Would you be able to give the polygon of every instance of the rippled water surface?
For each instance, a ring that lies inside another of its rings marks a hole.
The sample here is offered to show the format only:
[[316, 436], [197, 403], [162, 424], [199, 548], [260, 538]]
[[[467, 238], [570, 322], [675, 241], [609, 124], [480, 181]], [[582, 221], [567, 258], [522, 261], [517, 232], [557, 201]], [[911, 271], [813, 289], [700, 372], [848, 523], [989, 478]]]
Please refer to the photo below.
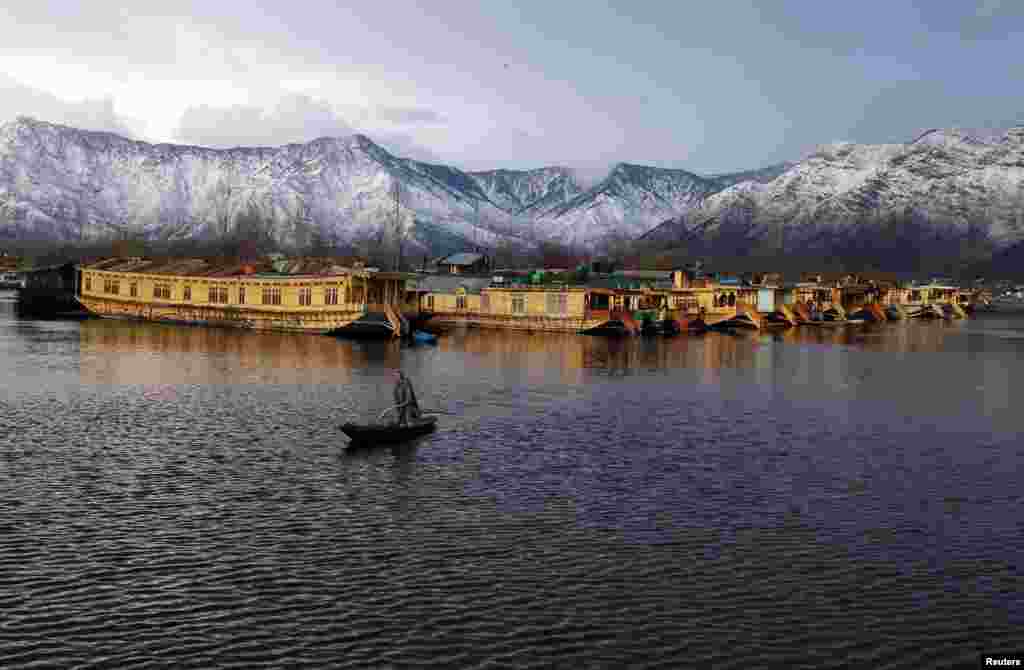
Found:
[[[0, 662], [3, 668], [502, 667], [974, 667], [979, 649], [1018, 648], [1024, 635], [1024, 504], [1021, 499], [1024, 470], [1024, 317], [993, 314], [950, 324], [909, 322], [759, 335], [613, 340], [568, 335], [454, 332], [432, 347], [110, 321], [29, 321], [15, 317], [10, 294], [0, 294]], [[389, 371], [400, 366], [412, 378], [423, 406], [446, 410], [437, 432], [402, 447], [346, 450], [339, 423], [384, 408], [391, 394]]]

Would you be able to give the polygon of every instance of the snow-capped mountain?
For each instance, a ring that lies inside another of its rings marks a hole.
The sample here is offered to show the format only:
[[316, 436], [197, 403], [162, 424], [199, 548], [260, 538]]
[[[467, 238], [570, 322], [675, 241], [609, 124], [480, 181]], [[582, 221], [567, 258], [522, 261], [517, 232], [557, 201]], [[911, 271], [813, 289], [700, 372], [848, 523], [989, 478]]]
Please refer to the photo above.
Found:
[[723, 188], [717, 181], [682, 170], [659, 168], [619, 163], [603, 181], [565, 203], [547, 210], [539, 216], [545, 227], [555, 238], [572, 245], [586, 245], [592, 240], [614, 235], [632, 238], [640, 235], [667, 218], [681, 214], [702, 205], [707, 197]]
[[718, 245], [742, 254], [755, 247], [828, 249], [838, 243], [889, 244], [912, 249], [922, 237], [980, 244], [991, 250], [1024, 241], [1024, 128], [1015, 128], [999, 136], [982, 138], [958, 131], [930, 131], [903, 145], [829, 144], [800, 161], [745, 172], [704, 176], [681, 170], [620, 163], [596, 186], [584, 190], [568, 168], [474, 172], [397, 157], [361, 134], [276, 147], [218, 149], [144, 142], [22, 118], [0, 128], [0, 238], [91, 240], [129, 234], [155, 239], [187, 239], [230, 235], [241, 214], [255, 213], [278, 242], [300, 246], [316, 235], [345, 242], [375, 236], [394, 225], [394, 184], [400, 184], [400, 218], [410, 240], [425, 251], [551, 240], [592, 248], [609, 238], [644, 238], [669, 244], [684, 243], [702, 251]]
[[0, 236], [65, 239], [97, 239], [123, 233], [139, 234], [149, 239], [180, 239], [229, 234], [238, 215], [256, 211], [276, 240], [289, 244], [304, 244], [314, 232], [341, 240], [351, 240], [394, 224], [394, 183], [401, 183], [401, 218], [416, 240], [422, 230], [440, 230], [487, 245], [500, 239], [487, 224], [508, 220], [509, 214], [489, 200], [474, 177], [454, 168], [395, 157], [361, 134], [272, 148], [209, 149], [200, 147], [139, 142], [108, 133], [88, 131], [22, 118], [0, 128]]
[[550, 167], [523, 171], [503, 169], [468, 173], [478, 184], [488, 199], [514, 216], [532, 216], [542, 214], [548, 210], [566, 203], [583, 192], [570, 169], [559, 167]]
[[[730, 186], [706, 198], [701, 207], [667, 221], [646, 234], [646, 238], [665, 242], [728, 239], [732, 245], [754, 246], [776, 237], [783, 249], [815, 246], [824, 249], [834, 242], [842, 244], [899, 233], [908, 244], [916, 234], [947, 241], [982, 240], [996, 248], [1024, 240], [1024, 126], [994, 138], [982, 139], [954, 130], [931, 130], [904, 144], [874, 145], [839, 143], [825, 145], [769, 182], [746, 181]], [[892, 231], [894, 220], [921, 230], [908, 237], [906, 230]]]

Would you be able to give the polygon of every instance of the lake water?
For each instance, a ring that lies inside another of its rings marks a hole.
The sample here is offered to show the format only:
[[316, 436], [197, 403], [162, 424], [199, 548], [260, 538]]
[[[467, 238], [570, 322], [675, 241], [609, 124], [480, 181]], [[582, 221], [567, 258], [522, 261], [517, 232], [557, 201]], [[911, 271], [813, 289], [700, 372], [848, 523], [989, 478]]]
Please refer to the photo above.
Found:
[[[110, 321], [35, 321], [16, 318], [11, 293], [0, 298], [0, 666], [108, 668], [392, 667], [513, 668], [975, 667], [979, 651], [1019, 648], [1024, 637], [1024, 403], [1024, 317], [988, 314], [957, 322], [903, 322], [836, 329], [804, 328], [784, 333], [617, 340], [568, 335], [461, 331], [428, 346], [349, 342], [325, 337]], [[388, 406], [393, 368], [408, 373], [424, 407], [445, 409], [437, 432], [402, 447], [347, 450], [338, 424]]]

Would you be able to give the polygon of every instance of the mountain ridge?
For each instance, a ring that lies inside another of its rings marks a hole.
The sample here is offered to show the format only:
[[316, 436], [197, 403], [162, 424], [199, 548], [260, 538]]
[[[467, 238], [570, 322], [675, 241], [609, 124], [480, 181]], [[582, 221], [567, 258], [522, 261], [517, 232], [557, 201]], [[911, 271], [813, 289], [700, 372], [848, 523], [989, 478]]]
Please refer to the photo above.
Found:
[[849, 241], [877, 228], [877, 221], [910, 213], [920, 234], [981, 231], [992, 249], [1024, 240], [1024, 126], [984, 140], [956, 129], [928, 129], [907, 142], [875, 145], [835, 142], [821, 145], [803, 159], [739, 172], [702, 175], [686, 170], [620, 162], [595, 184], [586, 189], [569, 167], [549, 166], [524, 170], [462, 170], [456, 167], [395, 156], [362, 133], [271, 147], [214, 148], [170, 143], [153, 144], [105, 131], [88, 131], [21, 117], [0, 127], [0, 237], [87, 240], [127, 234], [152, 239], [199, 239], [231, 233], [240, 214], [254, 211], [267, 226], [267, 233], [281, 244], [301, 246], [317, 235], [340, 241], [380, 238], [394, 226], [393, 184], [401, 183], [400, 230], [415, 247], [436, 252], [442, 237], [447, 250], [506, 243], [527, 246], [549, 241], [594, 250], [610, 239], [638, 239], [667, 246], [688, 245], [708, 251], [728, 238], [735, 254], [771, 248], [771, 239], [827, 250], [829, 238]]

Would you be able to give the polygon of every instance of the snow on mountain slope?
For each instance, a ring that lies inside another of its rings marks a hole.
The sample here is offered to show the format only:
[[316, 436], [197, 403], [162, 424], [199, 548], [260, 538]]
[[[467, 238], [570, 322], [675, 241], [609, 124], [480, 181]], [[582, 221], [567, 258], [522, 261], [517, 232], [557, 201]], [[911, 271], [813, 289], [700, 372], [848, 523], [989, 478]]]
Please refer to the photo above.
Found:
[[304, 144], [219, 150], [192, 146], [144, 143], [122, 137], [21, 118], [0, 128], [0, 238], [96, 239], [129, 233], [157, 239], [195, 238], [230, 234], [239, 215], [255, 210], [278, 242], [302, 246], [315, 234], [343, 241], [377, 234], [393, 221], [393, 184], [401, 184], [401, 217], [417, 244], [426, 251], [443, 238], [447, 246], [493, 245], [501, 241], [527, 243], [551, 239], [591, 249], [610, 237], [676, 240], [715, 236], [726, 223], [733, 240], [756, 240], [772, 234], [794, 241], [855, 234], [892, 213], [910, 209], [944, 235], [981, 228], [992, 243], [1002, 246], [1024, 240], [1024, 128], [1014, 128], [1000, 136], [982, 137], [951, 130], [931, 130], [905, 144], [871, 145], [840, 143], [825, 145], [798, 163], [706, 177], [685, 171], [621, 163], [593, 188], [583, 189], [567, 168], [473, 172], [396, 157], [362, 135], [319, 139]]
[[609, 235], [639, 236], [658, 222], [700, 206], [708, 196], [722, 188], [715, 181], [681, 170], [659, 168], [619, 163], [603, 181], [564, 204], [548, 210], [539, 217], [555, 237], [568, 244], [591, 245]]
[[558, 167], [550, 167], [523, 171], [502, 169], [467, 173], [478, 183], [489, 200], [514, 216], [524, 216], [541, 214], [545, 211], [564, 204], [581, 193], [582, 189], [569, 169]]
[[869, 145], [838, 143], [824, 145], [768, 183], [742, 182], [709, 196], [700, 208], [668, 221], [646, 235], [648, 239], [674, 239], [712, 234], [727, 220], [734, 229], [745, 221], [752, 239], [785, 225], [787, 239], [795, 241], [832, 234], [849, 236], [857, 234], [859, 228], [898, 212], [913, 210], [919, 218], [933, 222], [936, 231], [944, 235], [959, 234], [982, 227], [990, 240], [1001, 246], [1024, 238], [1024, 128], [1015, 128], [996, 138], [982, 139], [954, 130], [931, 130], [905, 144]]
[[457, 169], [396, 158], [361, 134], [272, 148], [242, 148], [219, 150], [191, 146], [146, 144], [106, 133], [84, 131], [23, 118], [0, 128], [0, 234], [9, 237], [39, 237], [71, 240], [100, 238], [119, 233], [143, 234], [148, 238], [174, 239], [221, 235], [230, 232], [236, 216], [253, 209], [268, 223], [275, 239], [287, 244], [303, 244], [314, 231], [347, 241], [389, 224], [394, 210], [393, 185], [396, 180], [402, 184], [402, 212], [404, 219], [428, 222], [488, 245], [497, 241], [498, 236], [475, 221], [504, 220], [509, 215], [489, 201], [473, 179]]

